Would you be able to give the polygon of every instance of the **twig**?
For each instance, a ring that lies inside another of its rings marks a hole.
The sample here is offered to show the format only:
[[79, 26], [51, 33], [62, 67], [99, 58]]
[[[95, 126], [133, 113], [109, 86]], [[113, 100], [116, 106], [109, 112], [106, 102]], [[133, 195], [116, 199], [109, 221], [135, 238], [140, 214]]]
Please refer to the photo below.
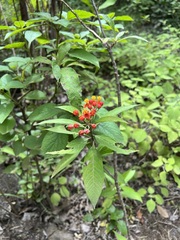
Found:
[[65, 7], [68, 7], [70, 11], [74, 14], [77, 19], [81, 24], [83, 26], [90, 32], [98, 39], [99, 39], [101, 43], [105, 46], [106, 46], [106, 43], [104, 43], [103, 39], [93, 30], [84, 23], [79, 17], [76, 13], [70, 6], [71, 5], [69, 5], [63, 0], [59, 0], [62, 2], [67, 6]]
[[[112, 48], [114, 45], [113, 46], [108, 43], [109, 42], [104, 43], [102, 42], [103, 44], [106, 48], [110, 57], [114, 72], [115, 79], [117, 91], [118, 103], [118, 107], [122, 106], [121, 105], [121, 90], [120, 86], [119, 75], [117, 65], [113, 55]], [[106, 36], [103, 28], [101, 22], [99, 15], [98, 10], [97, 8], [94, 0], [91, 0], [93, 6], [97, 17], [98, 19], [99, 24], [101, 31], [102, 34], [105, 39], [106, 37]]]
[[130, 229], [129, 226], [127, 214], [126, 207], [121, 193], [121, 189], [119, 184], [118, 181], [118, 174], [117, 159], [118, 155], [116, 153], [112, 154], [114, 155], [113, 159], [114, 159], [113, 163], [114, 167], [114, 176], [115, 184], [116, 188], [119, 201], [121, 203], [123, 210], [124, 214], [124, 218], [127, 228], [127, 235], [129, 240], [131, 239], [130, 233], [129, 230]]
[[152, 225], [155, 225], [159, 223], [162, 224], [170, 226], [172, 226], [172, 227], [177, 229], [178, 231], [179, 232], [180, 232], [180, 228], [175, 225], [171, 223], [170, 223], [159, 221], [156, 222]]

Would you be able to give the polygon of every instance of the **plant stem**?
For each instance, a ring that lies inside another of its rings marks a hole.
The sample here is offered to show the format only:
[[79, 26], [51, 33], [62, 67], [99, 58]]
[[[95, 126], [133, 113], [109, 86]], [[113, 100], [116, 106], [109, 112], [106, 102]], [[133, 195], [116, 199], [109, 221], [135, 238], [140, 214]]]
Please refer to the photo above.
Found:
[[[119, 202], [122, 206], [124, 213], [124, 219], [126, 223], [127, 228], [127, 232], [128, 238], [130, 240], [131, 238], [129, 231], [129, 225], [128, 220], [127, 213], [124, 201], [121, 193], [121, 189], [119, 184], [118, 181], [118, 168], [117, 164], [118, 156], [115, 152], [113, 155], [113, 157], [114, 177], [116, 189], [118, 197]], [[122, 105], [121, 100], [121, 91], [119, 75], [117, 65], [113, 55], [112, 48], [112, 47], [110, 44], [106, 43], [106, 48], [110, 57], [112, 65], [114, 72], [115, 81], [116, 85], [118, 102], [118, 107], [120, 107]], [[97, 7], [94, 0], [91, 0], [93, 6], [96, 13], [96, 15], [98, 19], [101, 31], [102, 34], [105, 39], [106, 37], [106, 36], [102, 26]], [[120, 123], [118, 125], [120, 128]]]
[[43, 181], [43, 177], [41, 171], [38, 158], [39, 157], [35, 156], [35, 160], [34, 158], [36, 164], [39, 175], [40, 183], [43, 191], [46, 197], [48, 202], [52, 212], [54, 210], [54, 208], [52, 204], [48, 193]]
[[[91, 0], [93, 6], [97, 17], [99, 22], [99, 24], [103, 38], [102, 38], [93, 30], [88, 26], [80, 19], [76, 13], [64, 0], [59, 0], [64, 3], [75, 16], [77, 19], [81, 24], [83, 26], [99, 40], [107, 50], [111, 60], [112, 66], [114, 71], [114, 75], [116, 84], [117, 91], [118, 105], [119, 108], [121, 105], [121, 91], [119, 75], [117, 65], [113, 55], [112, 48], [115, 45], [111, 46], [109, 43], [105, 42], [104, 43], [104, 38], [106, 38], [101, 22], [99, 16], [98, 10], [97, 8], [94, 0]], [[114, 170], [114, 176], [115, 184], [117, 192], [119, 202], [122, 206], [124, 213], [124, 220], [125, 220], [128, 232], [127, 231], [128, 239], [130, 240], [131, 238], [129, 231], [129, 227], [127, 213], [125, 205], [123, 198], [121, 194], [121, 190], [118, 181], [118, 173], [117, 160], [118, 156], [115, 152], [114, 155], [114, 160], [113, 164]], [[119, 126], [120, 128], [120, 123]]]

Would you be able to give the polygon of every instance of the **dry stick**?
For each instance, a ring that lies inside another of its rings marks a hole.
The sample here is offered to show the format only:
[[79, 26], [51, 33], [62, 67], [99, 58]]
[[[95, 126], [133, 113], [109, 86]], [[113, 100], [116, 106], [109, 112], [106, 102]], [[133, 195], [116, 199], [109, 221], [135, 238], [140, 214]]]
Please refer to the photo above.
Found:
[[[70, 11], [74, 14], [77, 19], [81, 24], [83, 26], [98, 39], [99, 39], [102, 44], [104, 45], [108, 52], [113, 66], [115, 78], [117, 89], [118, 102], [118, 106], [121, 106], [121, 91], [120, 86], [119, 75], [117, 65], [112, 52], [111, 45], [110, 45], [102, 40], [104, 39], [100, 37], [95, 31], [90, 28], [80, 19], [76, 13], [64, 0], [59, 0], [62, 2], [67, 6]], [[118, 181], [117, 154], [114, 153], [114, 174], [115, 184], [118, 196], [118, 198], [122, 206], [124, 213], [124, 219], [126, 223], [128, 231], [127, 236], [128, 234], [128, 239], [132, 239], [131, 238], [129, 231], [129, 227], [127, 213], [125, 205], [123, 198], [121, 194], [120, 187]], [[92, 0], [93, 5], [98, 18], [102, 34], [104, 38], [105, 36], [98, 13], [97, 8], [94, 1]]]

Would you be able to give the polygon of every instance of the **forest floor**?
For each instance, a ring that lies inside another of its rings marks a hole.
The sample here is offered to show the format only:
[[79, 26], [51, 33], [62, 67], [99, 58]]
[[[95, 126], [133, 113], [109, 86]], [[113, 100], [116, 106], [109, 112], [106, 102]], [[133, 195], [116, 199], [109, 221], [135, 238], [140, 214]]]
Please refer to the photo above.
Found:
[[[21, 200], [13, 197], [6, 197], [0, 196], [0, 240], [82, 240], [114, 240], [113, 236], [107, 236], [103, 222], [99, 220], [96, 220], [90, 223], [83, 221], [83, 216], [92, 209], [82, 188], [78, 193], [74, 191], [74, 192], [68, 200], [65, 199], [60, 206], [56, 207], [52, 213], [49, 212], [40, 205], [28, 200], [28, 201]], [[165, 199], [165, 204], [151, 214], [149, 214], [145, 206], [133, 201], [126, 202], [128, 209], [132, 209], [129, 215], [129, 220], [131, 240], [176, 240], [180, 239], [180, 189], [176, 188], [176, 186], [171, 186], [169, 197]], [[0, 174], [0, 187], [1, 191], [6, 189], [8, 184], [16, 186], [16, 182], [14, 176], [7, 174], [9, 175]]]

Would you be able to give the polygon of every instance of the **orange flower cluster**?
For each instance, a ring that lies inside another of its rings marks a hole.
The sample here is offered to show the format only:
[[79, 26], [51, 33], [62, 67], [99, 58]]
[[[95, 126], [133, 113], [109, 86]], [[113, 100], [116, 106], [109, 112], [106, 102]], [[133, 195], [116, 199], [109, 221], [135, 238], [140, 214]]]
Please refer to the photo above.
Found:
[[[95, 115], [99, 108], [100, 109], [103, 105], [104, 103], [100, 100], [103, 99], [99, 96], [92, 96], [91, 99], [86, 98], [84, 101], [85, 103], [83, 106], [82, 113], [80, 114], [81, 113], [77, 110], [74, 110], [73, 113], [73, 115], [78, 117], [80, 122], [84, 122], [85, 126], [85, 129], [81, 130], [79, 130], [79, 134], [80, 136], [85, 135], [90, 133], [90, 130], [95, 129], [97, 125], [91, 122], [92, 119]], [[78, 122], [76, 125], [76, 123], [73, 125], [68, 125], [67, 128], [68, 130], [72, 130], [72, 129], [80, 127], [79, 126]]]

